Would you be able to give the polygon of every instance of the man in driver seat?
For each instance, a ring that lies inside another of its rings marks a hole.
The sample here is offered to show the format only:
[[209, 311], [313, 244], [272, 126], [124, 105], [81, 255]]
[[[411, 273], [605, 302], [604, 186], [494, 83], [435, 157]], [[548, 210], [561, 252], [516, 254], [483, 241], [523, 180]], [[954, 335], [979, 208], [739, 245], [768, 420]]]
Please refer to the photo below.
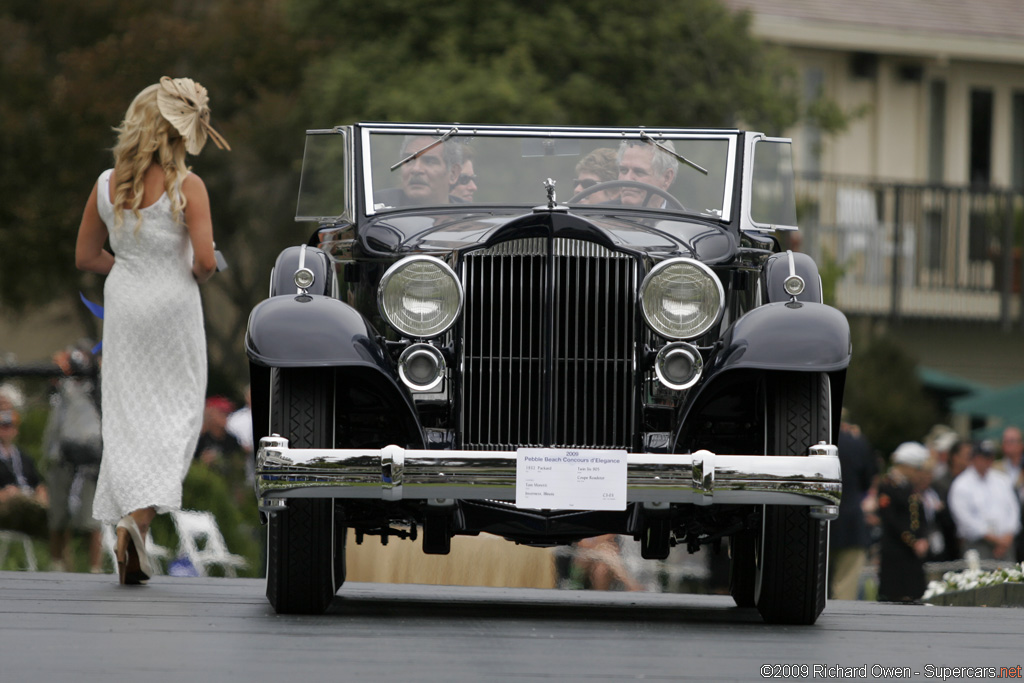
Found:
[[[618, 180], [645, 184], [666, 192], [674, 181], [678, 168], [678, 160], [649, 143], [636, 141], [625, 141], [620, 146], [618, 152]], [[665, 208], [668, 200], [652, 191], [647, 191], [637, 186], [622, 186], [619, 203], [627, 206], [659, 208]], [[660, 143], [670, 150], [675, 151], [673, 141], [667, 140]]]
[[401, 187], [382, 190], [376, 193], [375, 203], [391, 206], [441, 205], [463, 201], [451, 198], [449, 191], [461, 173], [461, 160], [458, 145], [449, 141], [438, 143], [437, 138], [429, 136], [407, 136], [403, 142], [400, 159], [411, 157], [399, 167]]

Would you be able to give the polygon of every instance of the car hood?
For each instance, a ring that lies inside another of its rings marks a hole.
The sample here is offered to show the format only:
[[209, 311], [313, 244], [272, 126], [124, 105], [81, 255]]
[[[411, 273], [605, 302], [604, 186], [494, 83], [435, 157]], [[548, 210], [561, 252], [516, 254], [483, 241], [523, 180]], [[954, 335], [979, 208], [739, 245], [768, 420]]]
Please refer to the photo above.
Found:
[[656, 214], [615, 214], [573, 213], [560, 208], [553, 210], [538, 210], [525, 214], [486, 212], [454, 216], [447, 214], [387, 215], [374, 220], [361, 233], [366, 248], [374, 252], [397, 253], [443, 253], [466, 250], [518, 238], [548, 236], [583, 239], [599, 243], [610, 249], [645, 254], [690, 256], [705, 262], [716, 263], [730, 260], [736, 251], [736, 239], [728, 230], [713, 223], [697, 220], [670, 220]]

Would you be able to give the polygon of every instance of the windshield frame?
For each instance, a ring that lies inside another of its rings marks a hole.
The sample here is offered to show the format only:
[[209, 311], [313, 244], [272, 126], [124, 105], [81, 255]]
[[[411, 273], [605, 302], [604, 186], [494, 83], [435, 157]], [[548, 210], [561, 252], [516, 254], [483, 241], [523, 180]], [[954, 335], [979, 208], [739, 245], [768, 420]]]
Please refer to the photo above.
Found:
[[[355, 174], [353, 170], [353, 135], [350, 127], [338, 126], [330, 129], [307, 129], [304, 141], [304, 148], [299, 181], [299, 190], [297, 194], [295, 217], [295, 222], [316, 222], [322, 224], [344, 222], [353, 222], [357, 194], [355, 186]], [[318, 136], [340, 136], [342, 141], [341, 185], [343, 194], [339, 207], [341, 212], [313, 213], [302, 211], [305, 202], [309, 202], [311, 198], [306, 188], [306, 182], [319, 182], [319, 178], [311, 177], [316, 175], [309, 158], [311, 138]]]
[[[734, 129], [631, 128], [492, 125], [359, 123], [358, 141], [362, 168], [356, 171], [362, 179], [362, 213], [368, 217], [395, 212], [451, 210], [450, 205], [428, 205], [374, 209], [373, 157], [370, 138], [376, 134], [442, 136], [454, 129], [458, 129], [454, 136], [571, 139], [596, 139], [644, 142], [642, 136], [649, 136], [657, 141], [670, 140], [724, 140], [728, 145], [720, 215], [711, 215], [697, 211], [680, 212], [669, 209], [645, 207], [614, 206], [615, 213], [638, 211], [668, 213], [675, 215], [695, 216], [728, 222], [732, 219], [733, 197], [736, 190], [736, 168], [741, 132]], [[539, 200], [535, 202], [499, 203], [474, 202], [472, 208], [518, 208], [528, 210], [543, 203]], [[573, 208], [591, 211], [610, 208], [592, 205], [574, 204]], [[558, 202], [558, 206], [568, 206], [564, 198]], [[464, 212], [467, 206], [459, 205], [459, 210]]]

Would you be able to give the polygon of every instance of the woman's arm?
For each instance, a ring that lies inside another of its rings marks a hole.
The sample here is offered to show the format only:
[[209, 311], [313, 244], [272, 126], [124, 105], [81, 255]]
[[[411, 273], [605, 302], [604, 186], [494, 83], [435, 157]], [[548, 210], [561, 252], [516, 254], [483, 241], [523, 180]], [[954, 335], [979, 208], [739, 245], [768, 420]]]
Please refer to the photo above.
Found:
[[108, 274], [114, 264], [115, 258], [105, 247], [108, 236], [108, 231], [98, 212], [97, 203], [97, 186], [95, 184], [87, 201], [78, 233], [76, 245], [75, 261], [77, 269], [104, 275]]
[[209, 197], [204, 183], [196, 174], [190, 173], [182, 184], [182, 190], [187, 202], [185, 213], [185, 220], [194, 252], [193, 273], [197, 282], [203, 283], [209, 279], [216, 269], [213, 234]]

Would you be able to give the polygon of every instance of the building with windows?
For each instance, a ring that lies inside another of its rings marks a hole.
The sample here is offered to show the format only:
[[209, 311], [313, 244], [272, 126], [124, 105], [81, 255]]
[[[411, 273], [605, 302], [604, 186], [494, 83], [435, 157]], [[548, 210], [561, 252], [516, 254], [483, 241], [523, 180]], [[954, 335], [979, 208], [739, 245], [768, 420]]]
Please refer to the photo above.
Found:
[[787, 49], [795, 62], [806, 103], [824, 95], [854, 117], [845, 131], [831, 136], [805, 123], [785, 133], [794, 138], [803, 246], [821, 263], [832, 263], [834, 282], [825, 282], [835, 304], [852, 318], [884, 323], [927, 366], [996, 386], [1024, 381], [1021, 255], [1024, 238], [1024, 11], [1021, 0], [723, 0], [731, 9], [751, 13], [753, 34]]

